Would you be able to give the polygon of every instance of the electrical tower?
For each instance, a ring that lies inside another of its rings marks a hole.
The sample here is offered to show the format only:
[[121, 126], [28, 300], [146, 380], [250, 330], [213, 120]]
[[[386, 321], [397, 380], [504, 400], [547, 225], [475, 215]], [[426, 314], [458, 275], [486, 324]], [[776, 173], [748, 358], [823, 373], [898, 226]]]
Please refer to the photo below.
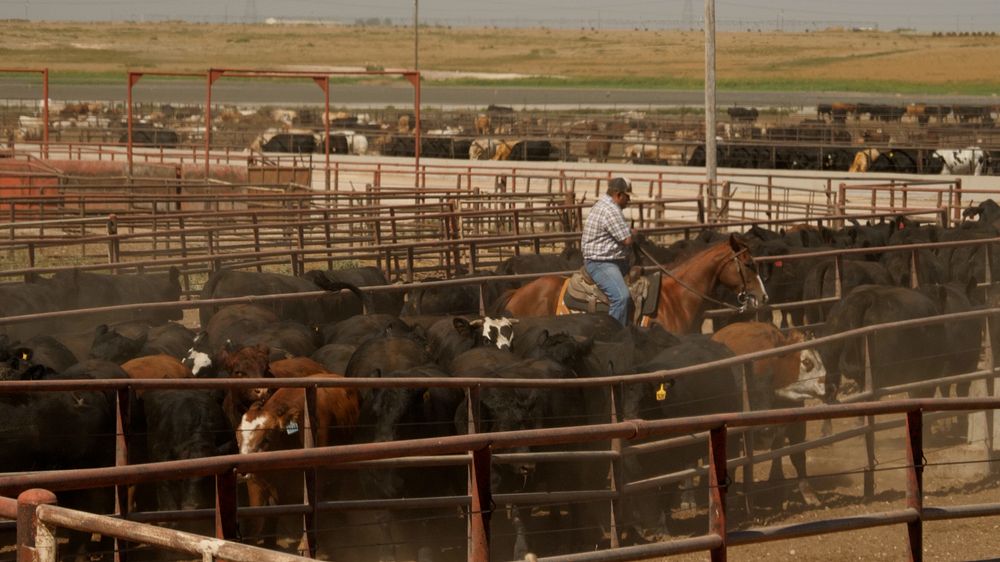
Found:
[[251, 24], [257, 22], [257, 13], [256, 0], [246, 0], [245, 8], [243, 18], [245, 24]]

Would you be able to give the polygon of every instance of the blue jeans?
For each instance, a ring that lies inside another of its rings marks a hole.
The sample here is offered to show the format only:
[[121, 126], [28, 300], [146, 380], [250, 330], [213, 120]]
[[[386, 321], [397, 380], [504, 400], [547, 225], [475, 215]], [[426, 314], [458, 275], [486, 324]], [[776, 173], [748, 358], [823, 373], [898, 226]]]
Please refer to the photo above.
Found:
[[628, 264], [623, 261], [585, 261], [585, 267], [587, 272], [609, 300], [609, 315], [615, 319], [624, 326], [628, 325], [628, 307], [630, 300], [630, 294], [623, 278]]

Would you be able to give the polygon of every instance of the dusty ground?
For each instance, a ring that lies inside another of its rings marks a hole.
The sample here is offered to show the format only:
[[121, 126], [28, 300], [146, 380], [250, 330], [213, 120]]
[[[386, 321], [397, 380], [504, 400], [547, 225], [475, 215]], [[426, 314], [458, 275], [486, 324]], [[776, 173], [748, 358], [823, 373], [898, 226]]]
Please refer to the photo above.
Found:
[[[123, 73], [128, 70], [183, 71], [205, 72], [206, 67], [293, 69], [348, 67], [374, 70], [412, 67], [413, 39], [411, 28], [302, 25], [231, 25], [172, 22], [150, 23], [100, 23], [0, 21], [0, 51], [10, 66], [24, 68], [48, 67], [57, 74]], [[721, 83], [743, 89], [838, 89], [886, 91], [886, 87], [931, 88], [938, 92], [997, 92], [1000, 81], [993, 70], [1000, 51], [1000, 37], [933, 37], [927, 33], [827, 31], [806, 33], [748, 32], [718, 34], [717, 72]], [[584, 85], [695, 86], [703, 79], [704, 39], [700, 32], [629, 30], [622, 32], [587, 29], [512, 29], [427, 27], [420, 33], [420, 65], [430, 79], [450, 79], [448, 72], [532, 75], [549, 79], [570, 78]]]
[[[729, 502], [731, 528], [792, 524], [828, 518], [853, 516], [905, 508], [905, 472], [894, 468], [905, 464], [904, 433], [901, 429], [884, 432], [877, 438], [876, 449], [879, 470], [876, 474], [876, 496], [870, 503], [863, 499], [863, 477], [858, 473], [865, 463], [864, 440], [856, 438], [810, 452], [808, 459], [811, 480], [822, 503], [818, 508], [807, 507], [788, 486], [773, 487], [761, 482], [753, 495], [756, 505], [753, 518], [748, 519], [742, 511], [742, 498]], [[930, 426], [930, 433], [925, 439], [925, 452], [929, 465], [925, 472], [925, 506], [940, 506], [1000, 502], [997, 477], [988, 474], [981, 460], [986, 457], [982, 444], [967, 445], [963, 440], [946, 436], [943, 421]], [[752, 561], [795, 560], [799, 562], [838, 560], [901, 560], [907, 558], [907, 534], [904, 524], [734, 548], [729, 551], [731, 560]], [[1000, 517], [924, 523], [925, 560], [940, 561], [1000, 559], [1000, 542], [996, 539], [1000, 525]], [[703, 533], [706, 525], [702, 515], [689, 514], [692, 534]], [[662, 559], [684, 561], [705, 560], [708, 556], [703, 553]], [[835, 429], [842, 430], [855, 426], [859, 420], [848, 419], [835, 421]], [[760, 466], [755, 472], [758, 481], [766, 478], [766, 467]], [[818, 423], [809, 427], [810, 437], [818, 434]], [[786, 461], [786, 476], [794, 475]], [[900, 418], [880, 417], [877, 421]]]

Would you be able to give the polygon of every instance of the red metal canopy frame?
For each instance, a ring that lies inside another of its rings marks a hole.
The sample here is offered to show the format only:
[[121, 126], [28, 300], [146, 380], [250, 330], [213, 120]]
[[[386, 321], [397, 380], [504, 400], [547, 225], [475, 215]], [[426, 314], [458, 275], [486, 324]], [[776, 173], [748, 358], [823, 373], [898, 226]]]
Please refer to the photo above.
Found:
[[[326, 174], [330, 169], [329, 143], [330, 123], [330, 77], [340, 75], [398, 75], [403, 77], [414, 86], [415, 143], [414, 148], [415, 185], [419, 183], [421, 126], [420, 111], [421, 102], [420, 75], [419, 71], [326, 71], [322, 72], [269, 70], [226, 68], [210, 68], [204, 75], [206, 79], [205, 138], [205, 177], [209, 178], [211, 135], [211, 116], [212, 90], [216, 81], [224, 76], [240, 78], [308, 78], [313, 80], [324, 93], [324, 145]], [[202, 73], [184, 73], [129, 71], [128, 76], [127, 98], [128, 114], [128, 136], [127, 149], [129, 172], [130, 178], [132, 174], [133, 152], [133, 88], [140, 78], [146, 75], [201, 77]], [[47, 69], [46, 72], [46, 97], [47, 101]]]

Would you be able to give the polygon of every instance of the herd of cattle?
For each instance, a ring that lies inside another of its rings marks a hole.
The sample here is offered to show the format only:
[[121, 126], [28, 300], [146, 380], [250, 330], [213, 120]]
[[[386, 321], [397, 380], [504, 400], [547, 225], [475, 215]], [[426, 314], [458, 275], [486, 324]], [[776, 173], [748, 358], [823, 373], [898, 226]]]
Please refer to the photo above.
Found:
[[[326, 291], [309, 299], [201, 308], [198, 333], [182, 325], [180, 310], [95, 313], [88, 316], [6, 325], [0, 340], [0, 380], [226, 377], [475, 377], [550, 380], [639, 373], [684, 367], [804, 340], [809, 332], [738, 317], [718, 322], [712, 335], [669, 333], [660, 328], [621, 327], [604, 314], [509, 318], [500, 309], [479, 317], [479, 287], [372, 293], [358, 288], [389, 285], [380, 270], [363, 267], [349, 270], [311, 271], [300, 277], [265, 272], [215, 271], [203, 287], [201, 298]], [[130, 464], [302, 447], [305, 392], [301, 389], [147, 390], [134, 396], [128, 427]], [[973, 309], [986, 298], [976, 283], [1000, 276], [1000, 251], [984, 245], [921, 251], [914, 266], [907, 252], [874, 252], [843, 261], [843, 300], [787, 312], [786, 321], [825, 335], [872, 324]], [[874, 224], [851, 224], [839, 230], [802, 226], [776, 232], [755, 226], [742, 235], [755, 257], [786, 257], [761, 261], [758, 271], [774, 304], [834, 296], [836, 279], [832, 258], [794, 259], [795, 254], [827, 248], [870, 248], [939, 241], [975, 240], [1000, 235], [1000, 207], [989, 200], [966, 211], [966, 221], [954, 228], [917, 224], [903, 217]], [[0, 394], [0, 473], [115, 465], [114, 393], [78, 391]], [[426, 386], [414, 388], [318, 388], [315, 425], [318, 446], [453, 435], [469, 431], [467, 395], [459, 390]], [[833, 403], [839, 395], [864, 386], [864, 362], [859, 341], [840, 341], [754, 363], [746, 390], [754, 410], [803, 404], [809, 398]], [[161, 273], [112, 276], [73, 271], [0, 287], [0, 312], [4, 317], [66, 309], [180, 299], [178, 270]], [[974, 371], [981, 354], [982, 323], [969, 320], [887, 332], [872, 340], [871, 363], [876, 388]], [[607, 389], [482, 388], [474, 410], [477, 432], [607, 423], [613, 410]], [[510, 506], [494, 512], [496, 546], [503, 555], [588, 550], [607, 542], [607, 503], [583, 503], [539, 508]], [[742, 410], [743, 383], [738, 369], [718, 368], [690, 377], [623, 385], [615, 408], [620, 419], [655, 419]], [[424, 520], [413, 512], [381, 512], [365, 521], [379, 530], [366, 542], [353, 533], [326, 536], [335, 550], [356, 539], [386, 560], [400, 554], [403, 542], [435, 557], [464, 559], [464, 528], [458, 514], [439, 510]], [[376, 499], [465, 495], [467, 480], [462, 466], [330, 472], [322, 478], [321, 498]], [[493, 466], [493, 493], [607, 489], [608, 461], [514, 461]], [[657, 492], [630, 497], [623, 512], [627, 541], [670, 533], [678, 489], [664, 484]], [[214, 505], [211, 480], [163, 481], [135, 491], [133, 510], [195, 509]], [[697, 444], [624, 459], [624, 478], [633, 481], [697, 466], [705, 447]], [[262, 506], [301, 502], [302, 476], [251, 473], [243, 481], [246, 504]], [[560, 255], [516, 256], [477, 276], [569, 270], [580, 265], [580, 253], [569, 247]], [[644, 241], [644, 251], [666, 265], [729, 238], [707, 229], [699, 237], [663, 247]], [[242, 520], [242, 536], [273, 546], [289, 529], [279, 518]], [[805, 425], [800, 424], [756, 434], [764, 449], [805, 440]], [[791, 457], [799, 479], [794, 500], [816, 505], [823, 499], [807, 484], [805, 452]], [[112, 496], [91, 493], [61, 496], [62, 504], [110, 513]], [[517, 285], [487, 282], [484, 297], [490, 303]], [[353, 512], [327, 528], [358, 523]], [[774, 462], [770, 477], [783, 478], [781, 464]], [[559, 448], [531, 448], [513, 452], [555, 451]]]

